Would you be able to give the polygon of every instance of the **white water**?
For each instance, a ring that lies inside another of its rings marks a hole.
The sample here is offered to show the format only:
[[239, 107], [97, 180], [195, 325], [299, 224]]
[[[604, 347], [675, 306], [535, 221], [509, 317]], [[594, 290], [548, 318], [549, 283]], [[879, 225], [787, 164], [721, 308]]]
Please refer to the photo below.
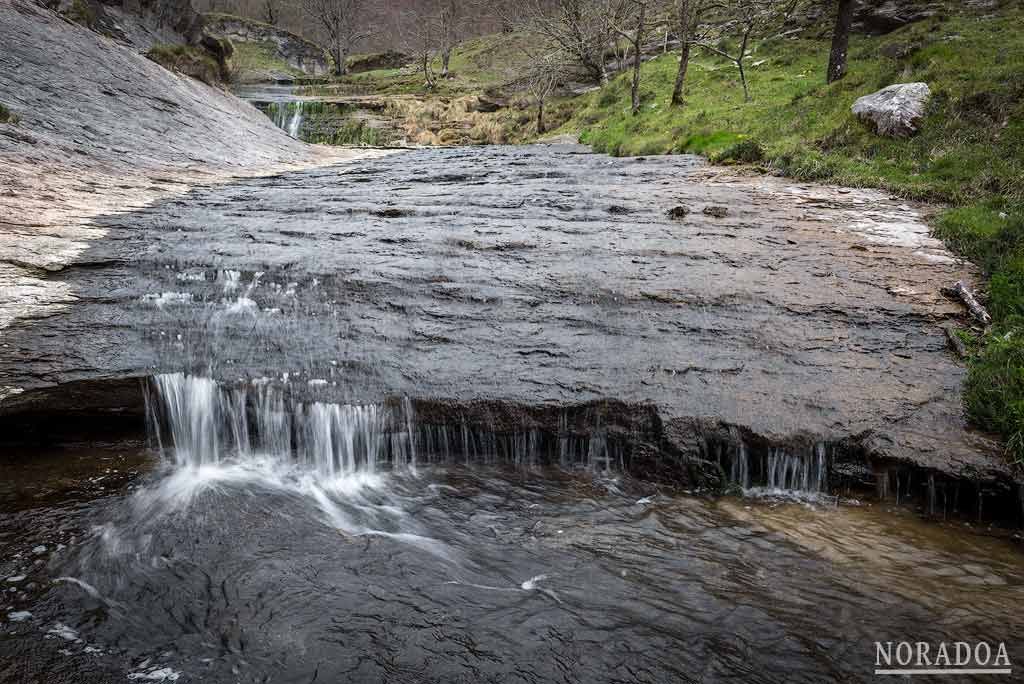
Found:
[[167, 373], [153, 378], [155, 396], [149, 399], [152, 431], [162, 450], [164, 437], [170, 435], [173, 458], [177, 465], [194, 469], [232, 463], [278, 462], [283, 465], [298, 465], [326, 479], [361, 473], [373, 473], [383, 461], [396, 466], [415, 467], [415, 443], [408, 431], [384, 431], [390, 425], [412, 425], [411, 407], [408, 401], [396, 410], [376, 405], [345, 405], [325, 403], [300, 403], [290, 401], [282, 388], [263, 382], [235, 388], [223, 388], [211, 379]]
[[730, 449], [729, 481], [743, 490], [745, 494], [756, 496], [785, 496], [796, 495], [801, 498], [811, 497], [828, 492], [828, 477], [829, 461], [825, 443], [817, 443], [810, 449], [769, 448], [767, 452], [757, 456], [751, 454], [746, 444], [740, 438], [737, 445]]
[[295, 101], [281, 102], [276, 102], [271, 105], [268, 114], [278, 128], [285, 130], [291, 137], [298, 138], [303, 118], [303, 103], [300, 99]]
[[303, 103], [298, 101], [293, 104], [291, 116], [288, 122], [286, 129], [289, 135], [294, 138], [298, 138], [299, 132], [303, 118]]
[[426, 463], [506, 464], [524, 468], [554, 463], [567, 470], [582, 469], [598, 472], [621, 471], [624, 466], [622, 449], [601, 426], [592, 427], [585, 433], [572, 432], [564, 418], [557, 437], [529, 424], [507, 432], [461, 420], [447, 424], [419, 424], [410, 399], [377, 404], [350, 404], [299, 400], [295, 395], [322, 388], [323, 383], [276, 384], [264, 378], [229, 388], [211, 379], [178, 373], [155, 376], [146, 402], [151, 435], [166, 458], [196, 476], [213, 467], [217, 477], [224, 475], [224, 466], [244, 466], [244, 471], [298, 468], [325, 483], [358, 475], [372, 475], [385, 467], [392, 469], [415, 469], [418, 461]]

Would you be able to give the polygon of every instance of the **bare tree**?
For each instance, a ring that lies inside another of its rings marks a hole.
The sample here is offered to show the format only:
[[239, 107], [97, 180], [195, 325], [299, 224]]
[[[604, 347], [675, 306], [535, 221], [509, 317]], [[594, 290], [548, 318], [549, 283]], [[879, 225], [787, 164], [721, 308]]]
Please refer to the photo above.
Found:
[[556, 51], [568, 57], [586, 73], [589, 79], [596, 83], [607, 82], [605, 51], [610, 44], [613, 33], [609, 25], [605, 6], [598, 0], [522, 0], [503, 10], [510, 13], [506, 20], [520, 30], [541, 39], [552, 53]]
[[276, 26], [280, 18], [280, 8], [281, 0], [263, 0], [263, 19], [268, 24]]
[[447, 78], [449, 74], [450, 59], [454, 50], [461, 40], [462, 24], [464, 20], [465, 10], [462, 0], [438, 0], [437, 18], [441, 58], [441, 78]]
[[404, 13], [401, 28], [403, 50], [415, 57], [416, 63], [424, 78], [424, 86], [431, 91], [436, 87], [438, 76], [434, 69], [434, 63], [441, 44], [441, 32], [438, 15], [430, 3], [420, 3]]
[[634, 116], [639, 114], [641, 105], [639, 92], [641, 75], [643, 43], [648, 29], [648, 14], [651, 9], [651, 0], [606, 0], [606, 14], [607, 20], [613, 32], [627, 42], [633, 54], [633, 69], [631, 85], [631, 111]]
[[833, 34], [827, 77], [827, 83], [830, 84], [843, 78], [846, 73], [849, 41], [855, 6], [855, 0], [838, 0], [837, 18]]
[[535, 57], [527, 66], [523, 79], [526, 89], [533, 98], [537, 108], [536, 119], [536, 131], [539, 136], [547, 131], [545, 119], [545, 108], [547, 101], [556, 90], [560, 82], [565, 76], [565, 60], [561, 54], [556, 52]]
[[367, 0], [299, 0], [306, 14], [324, 30], [327, 41], [327, 49], [334, 62], [334, 74], [341, 77], [347, 73], [347, 59], [356, 44], [372, 35], [372, 30], [366, 23]]
[[[744, 60], [748, 57], [752, 41], [765, 35], [773, 29], [778, 27], [790, 17], [800, 0], [727, 0], [721, 4], [726, 20], [719, 25], [717, 35], [711, 35], [701, 40], [691, 43], [727, 59], [736, 65], [739, 71], [745, 101], [751, 100], [745, 71]], [[737, 41], [734, 53], [719, 47], [713, 39], [721, 39], [734, 36]]]
[[702, 32], [702, 20], [712, 5], [713, 0], [675, 0], [675, 21], [680, 45], [679, 50], [680, 59], [671, 99], [671, 106], [682, 106], [684, 102], [685, 82], [688, 71], [692, 47], [703, 40], [704, 36]]

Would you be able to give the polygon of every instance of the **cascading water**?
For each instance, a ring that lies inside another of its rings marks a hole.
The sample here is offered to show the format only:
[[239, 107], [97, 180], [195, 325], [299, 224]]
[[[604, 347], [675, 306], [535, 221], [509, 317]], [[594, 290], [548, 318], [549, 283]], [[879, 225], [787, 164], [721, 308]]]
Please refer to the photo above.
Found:
[[411, 400], [363, 405], [302, 401], [293, 397], [288, 387], [260, 381], [227, 388], [210, 379], [177, 373], [154, 376], [147, 401], [150, 431], [161, 451], [169, 451], [178, 467], [193, 468], [220, 464], [270, 461], [300, 467], [328, 480], [355, 474], [373, 473], [381, 467], [416, 468], [417, 462], [499, 464], [522, 466], [556, 465], [567, 470], [584, 469], [599, 472], [623, 469], [624, 448], [601, 427], [594, 427], [585, 434], [573, 433], [563, 419], [557, 437], [527, 425], [512, 431], [500, 431], [463, 420], [445, 424], [418, 424]]
[[303, 105], [302, 101], [298, 101], [292, 104], [292, 114], [290, 118], [286, 129], [289, 135], [294, 138], [298, 138], [300, 128], [303, 118]]
[[383, 406], [292, 402], [283, 389], [264, 382], [238, 388], [222, 388], [213, 379], [166, 373], [153, 378], [154, 398], [150, 399], [151, 431], [163, 451], [165, 435], [171, 436], [176, 465], [190, 467], [217, 465], [229, 460], [246, 461], [268, 458], [305, 467], [328, 479], [359, 472], [373, 472], [383, 461], [398, 466], [415, 466], [415, 450], [409, 432], [387, 428], [411, 425], [411, 407], [407, 401], [397, 410]]
[[814, 495], [828, 492], [829, 460], [825, 443], [817, 443], [810, 449], [793, 449], [772, 447], [753, 455], [750, 448], [738, 437], [733, 444], [719, 451], [719, 460], [728, 473], [730, 483], [739, 487], [745, 492], [757, 494], [783, 494]]
[[300, 100], [282, 102], [272, 102], [260, 106], [277, 127], [283, 129], [293, 138], [298, 138], [304, 117], [304, 103]]

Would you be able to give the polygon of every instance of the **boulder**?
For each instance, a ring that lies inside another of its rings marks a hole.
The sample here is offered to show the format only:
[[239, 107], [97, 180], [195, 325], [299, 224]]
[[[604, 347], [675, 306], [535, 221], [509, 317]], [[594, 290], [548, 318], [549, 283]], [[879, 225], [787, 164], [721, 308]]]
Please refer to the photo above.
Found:
[[860, 0], [854, 15], [854, 29], [861, 33], [872, 35], [880, 35], [887, 34], [909, 24], [923, 20], [935, 15], [942, 11], [942, 4], [938, 2], [930, 2], [919, 0]]
[[917, 132], [919, 122], [923, 118], [926, 106], [931, 94], [929, 86], [924, 83], [893, 84], [881, 90], [858, 99], [852, 107], [853, 114], [873, 127], [877, 134], [893, 137], [909, 137]]

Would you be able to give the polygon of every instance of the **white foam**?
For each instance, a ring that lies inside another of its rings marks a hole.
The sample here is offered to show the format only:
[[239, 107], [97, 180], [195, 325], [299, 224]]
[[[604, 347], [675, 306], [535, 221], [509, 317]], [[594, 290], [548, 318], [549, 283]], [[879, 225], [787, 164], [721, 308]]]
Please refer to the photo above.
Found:
[[537, 588], [537, 584], [542, 581], [547, 579], [547, 575], [542, 574], [535, 576], [528, 580], [522, 583], [521, 588], [526, 591], [531, 591]]
[[191, 293], [169, 292], [145, 295], [141, 300], [145, 303], [155, 305], [158, 309], [162, 309], [167, 306], [187, 304], [193, 302], [193, 296]]
[[128, 680], [138, 680], [162, 682], [165, 681], [176, 681], [180, 678], [181, 674], [168, 667], [155, 668], [145, 672], [134, 672], [127, 675]]
[[233, 301], [224, 301], [227, 314], [254, 314], [259, 311], [259, 307], [255, 301], [245, 296], [241, 296]]
[[27, 620], [32, 617], [32, 613], [28, 611], [13, 611], [9, 612], [7, 616], [9, 621], [14, 622], [19, 622]]
[[68, 641], [77, 642], [80, 640], [76, 631], [68, 626], [58, 622], [46, 633], [50, 635], [56, 636]]

